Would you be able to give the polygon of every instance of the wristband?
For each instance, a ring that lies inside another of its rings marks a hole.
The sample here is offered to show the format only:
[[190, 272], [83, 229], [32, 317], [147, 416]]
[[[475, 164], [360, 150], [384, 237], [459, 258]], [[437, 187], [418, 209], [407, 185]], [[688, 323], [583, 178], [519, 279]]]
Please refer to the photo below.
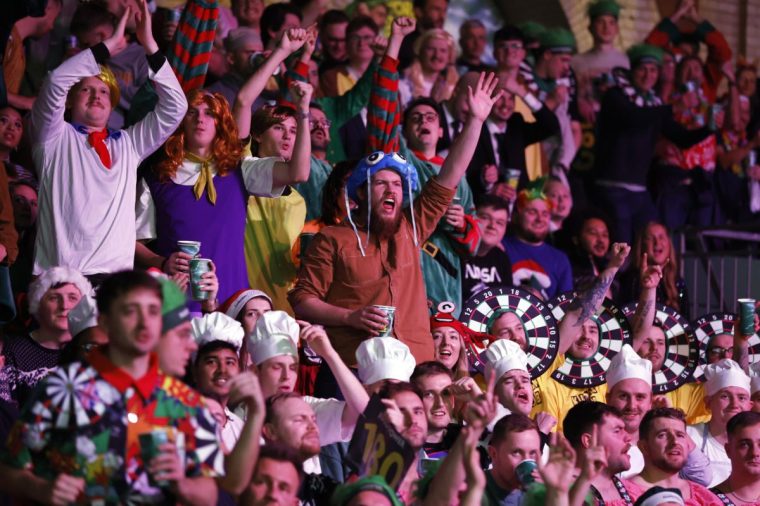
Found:
[[533, 112], [537, 112], [543, 107], [543, 103], [532, 94], [528, 92], [522, 99], [531, 110]]
[[297, 110], [296, 115], [297, 120], [310, 120], [310, 112], [308, 111], [298, 111]]

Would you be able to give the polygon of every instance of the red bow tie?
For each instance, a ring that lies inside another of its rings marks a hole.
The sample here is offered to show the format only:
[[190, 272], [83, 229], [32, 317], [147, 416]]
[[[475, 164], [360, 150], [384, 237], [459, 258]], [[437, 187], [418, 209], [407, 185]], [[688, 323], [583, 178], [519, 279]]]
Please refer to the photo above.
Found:
[[111, 160], [110, 155], [104, 141], [109, 135], [107, 129], [100, 131], [92, 132], [88, 134], [88, 142], [95, 150], [104, 166], [109, 169], [111, 168]]

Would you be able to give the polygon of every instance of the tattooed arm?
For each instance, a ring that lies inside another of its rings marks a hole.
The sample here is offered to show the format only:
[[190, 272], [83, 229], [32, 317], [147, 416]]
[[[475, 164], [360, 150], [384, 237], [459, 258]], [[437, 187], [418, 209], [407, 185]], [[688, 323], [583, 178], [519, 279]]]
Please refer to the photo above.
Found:
[[647, 265], [647, 254], [643, 252], [641, 264], [640, 285], [640, 292], [639, 301], [634, 315], [632, 319], [633, 343], [634, 350], [638, 353], [644, 341], [649, 334], [654, 323], [654, 319], [656, 302], [656, 293], [657, 287], [663, 276], [662, 266], [658, 265]]
[[630, 251], [630, 246], [624, 243], [615, 243], [612, 247], [612, 256], [607, 266], [599, 275], [592, 286], [586, 291], [578, 295], [570, 304], [566, 313], [559, 326], [560, 340], [558, 353], [565, 353], [576, 339], [580, 336], [583, 324], [597, 311], [603, 302], [606, 294], [616, 274], [625, 261]]

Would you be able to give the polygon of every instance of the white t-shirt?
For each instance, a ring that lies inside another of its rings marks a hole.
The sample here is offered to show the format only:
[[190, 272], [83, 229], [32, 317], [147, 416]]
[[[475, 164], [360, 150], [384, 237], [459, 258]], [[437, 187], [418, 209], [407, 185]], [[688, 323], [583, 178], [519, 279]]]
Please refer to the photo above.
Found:
[[227, 451], [231, 452], [239, 439], [244, 425], [244, 421], [227, 407], [223, 408], [227, 419], [224, 426], [221, 430], [221, 438]]
[[87, 275], [112, 272], [133, 267], [135, 237], [135, 205], [138, 164], [161, 145], [181, 122], [187, 109], [185, 95], [168, 63], [164, 63], [156, 74], [151, 70], [149, 74], [159, 98], [156, 108], [138, 123], [104, 140], [111, 159], [111, 168], [106, 168], [85, 135], [63, 119], [68, 91], [84, 77], [99, 75], [100, 69], [91, 51], [85, 50], [65, 61], [48, 75], [32, 110], [31, 117], [32, 154], [40, 180], [38, 232], [35, 246], [34, 275], [54, 266], [63, 265], [74, 268]]
[[731, 463], [726, 453], [724, 446], [720, 443], [710, 434], [706, 423], [701, 423], [687, 427], [687, 432], [697, 446], [710, 461], [710, 466], [712, 469], [712, 479], [708, 488], [714, 487], [726, 480], [731, 473]]

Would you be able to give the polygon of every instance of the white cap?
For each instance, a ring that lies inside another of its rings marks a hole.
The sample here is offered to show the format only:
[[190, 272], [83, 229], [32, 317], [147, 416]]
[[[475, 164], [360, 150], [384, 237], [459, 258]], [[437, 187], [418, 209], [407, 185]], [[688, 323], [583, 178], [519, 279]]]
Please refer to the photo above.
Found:
[[730, 359], [724, 359], [719, 362], [707, 365], [704, 370], [706, 379], [705, 388], [706, 395], [710, 396], [725, 388], [732, 387], [736, 387], [744, 389], [750, 393], [750, 379], [738, 363]]
[[69, 331], [73, 338], [83, 331], [97, 326], [97, 307], [95, 299], [88, 294], [83, 296], [77, 304], [70, 311], [67, 316], [68, 321]]
[[486, 367], [486, 375], [494, 374], [496, 380], [500, 379], [506, 372], [517, 369], [528, 372], [528, 360], [527, 356], [517, 343], [506, 339], [498, 339], [491, 344], [485, 351], [484, 356]]
[[254, 364], [258, 366], [265, 361], [276, 356], [288, 355], [298, 357], [298, 345], [300, 329], [296, 320], [283, 311], [270, 311], [260, 316], [253, 331], [247, 340], [248, 351]]
[[51, 268], [45, 271], [35, 280], [29, 285], [28, 299], [29, 310], [30, 314], [36, 317], [39, 309], [39, 303], [46, 292], [53, 287], [60, 284], [71, 284], [75, 285], [83, 296], [92, 294], [92, 286], [85, 276], [75, 269], [68, 267], [59, 266]]
[[244, 330], [240, 323], [224, 314], [219, 312], [212, 312], [200, 318], [193, 318], [191, 322], [193, 335], [196, 342], [199, 348], [214, 341], [221, 341], [230, 344], [239, 352], [244, 336]]
[[631, 379], [639, 379], [645, 382], [651, 387], [652, 381], [652, 364], [650, 360], [642, 358], [637, 354], [629, 344], [625, 344], [619, 353], [613, 357], [606, 373], [608, 391], [618, 383], [624, 380]]
[[749, 372], [750, 372], [751, 388], [750, 392], [752, 397], [756, 392], [760, 391], [760, 362], [757, 362], [750, 365]]
[[407, 345], [393, 337], [375, 337], [363, 341], [358, 347], [355, 354], [357, 361], [359, 378], [363, 384], [368, 385], [384, 380], [390, 379], [408, 382], [415, 367], [416, 362]]

